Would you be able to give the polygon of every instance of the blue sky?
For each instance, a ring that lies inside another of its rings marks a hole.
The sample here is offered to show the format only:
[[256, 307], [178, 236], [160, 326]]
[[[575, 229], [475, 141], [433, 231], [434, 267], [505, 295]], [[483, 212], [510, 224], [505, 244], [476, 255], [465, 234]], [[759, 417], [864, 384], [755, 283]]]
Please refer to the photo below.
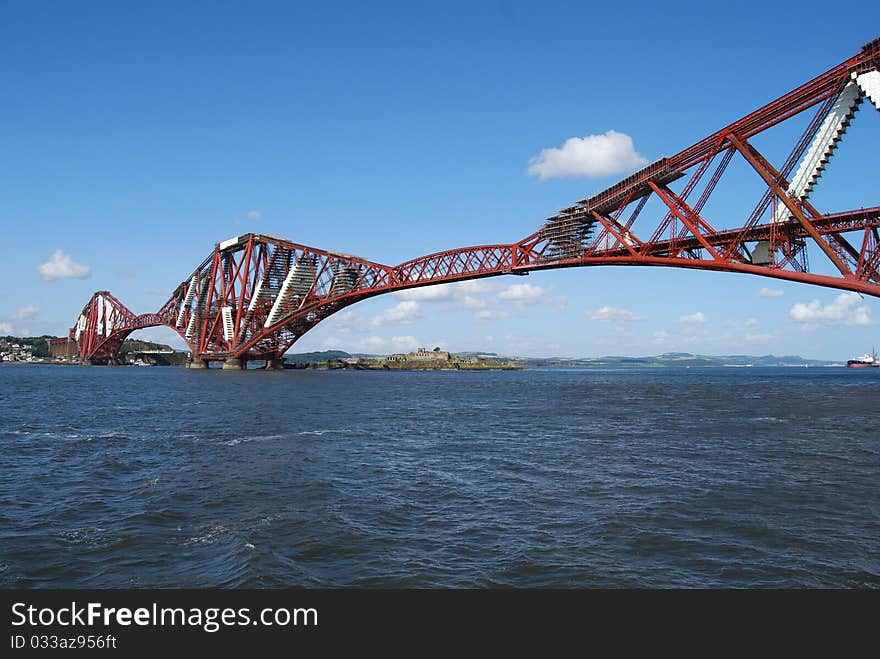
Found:
[[[0, 109], [0, 180], [6, 290], [0, 303], [0, 331], [64, 334], [93, 290], [110, 290], [137, 313], [155, 310], [220, 240], [252, 230], [393, 264], [422, 254], [462, 245], [514, 241], [532, 232], [555, 210], [615, 182], [625, 174], [544, 180], [528, 173], [531, 159], [569, 139], [615, 131], [631, 137], [633, 150], [649, 161], [678, 151], [848, 57], [878, 33], [880, 7], [866, 2], [854, 17], [829, 20], [823, 4], [742, 3], [734, 10], [710, 3], [388, 3], [257, 3], [59, 3], [6, 5], [0, 25], [0, 66], [5, 93]], [[480, 285], [374, 298], [326, 321], [301, 340], [295, 351], [336, 347], [353, 351], [388, 352], [420, 345], [524, 355], [654, 354], [662, 352], [789, 354], [841, 360], [879, 345], [880, 302], [874, 298], [841, 297], [840, 291], [741, 275], [661, 269], [589, 268], [487, 280]], [[879, 204], [876, 191], [880, 114], [864, 103], [811, 200], [826, 212]], [[708, 209], [716, 227], [739, 226], [761, 192], [755, 180], [734, 167]], [[779, 164], [795, 135], [782, 129], [758, 144]], [[138, 335], [181, 344], [171, 329], [140, 331]], [[815, 248], [810, 261], [818, 272], [828, 268]]]

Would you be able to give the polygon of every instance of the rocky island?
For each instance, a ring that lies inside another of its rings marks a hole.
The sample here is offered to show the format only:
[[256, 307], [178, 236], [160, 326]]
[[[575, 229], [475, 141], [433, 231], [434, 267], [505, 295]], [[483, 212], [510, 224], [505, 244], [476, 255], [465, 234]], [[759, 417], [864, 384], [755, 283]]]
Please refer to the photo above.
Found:
[[299, 356], [298, 360], [290, 360], [285, 364], [286, 368], [348, 369], [355, 370], [520, 370], [524, 365], [505, 358], [499, 358], [493, 355], [455, 355], [436, 347], [431, 351], [421, 348], [414, 352], [393, 354], [386, 356], [356, 356], [334, 351]]

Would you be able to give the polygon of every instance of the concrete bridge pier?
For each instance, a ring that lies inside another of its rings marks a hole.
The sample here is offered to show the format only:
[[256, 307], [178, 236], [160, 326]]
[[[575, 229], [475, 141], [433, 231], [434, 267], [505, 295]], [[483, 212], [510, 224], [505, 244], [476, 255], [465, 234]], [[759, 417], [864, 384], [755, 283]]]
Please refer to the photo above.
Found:
[[267, 370], [282, 370], [284, 367], [284, 358], [272, 358], [270, 359], [266, 359], [264, 368]]
[[246, 369], [246, 360], [241, 358], [229, 358], [224, 361], [222, 368], [224, 370], [242, 370]]
[[193, 369], [205, 369], [209, 368], [207, 360], [196, 359], [186, 363], [186, 368]]

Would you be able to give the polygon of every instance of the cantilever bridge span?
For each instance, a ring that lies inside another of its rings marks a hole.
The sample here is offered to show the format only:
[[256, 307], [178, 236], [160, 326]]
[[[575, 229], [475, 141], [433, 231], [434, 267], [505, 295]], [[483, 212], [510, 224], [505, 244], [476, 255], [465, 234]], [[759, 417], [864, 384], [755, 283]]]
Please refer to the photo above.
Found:
[[[136, 329], [164, 325], [176, 330], [191, 348], [195, 366], [217, 359], [233, 367], [255, 358], [277, 365], [284, 352], [317, 323], [343, 308], [373, 296], [402, 289], [507, 274], [516, 275], [544, 269], [601, 265], [661, 266], [745, 273], [824, 286], [880, 297], [880, 206], [828, 213], [820, 211], [808, 200], [861, 104], [880, 110], [880, 42], [880, 38], [864, 46], [860, 53], [670, 158], [662, 158], [594, 196], [582, 199], [546, 219], [538, 231], [517, 242], [451, 249], [390, 266], [339, 252], [323, 250], [264, 235], [248, 234], [221, 242], [155, 313], [136, 315], [106, 290], [94, 293], [69, 334], [77, 341], [83, 363], [113, 364], [124, 339]], [[758, 179], [762, 193], [737, 210], [741, 219], [736, 228], [721, 228], [705, 209], [733, 159], [741, 158]], [[754, 137], [812, 109], [808, 122], [783, 163], [776, 167], [754, 144]], [[821, 253], [831, 275], [810, 271], [807, 246]], [[650, 198], [659, 200], [659, 218], [643, 212]]]

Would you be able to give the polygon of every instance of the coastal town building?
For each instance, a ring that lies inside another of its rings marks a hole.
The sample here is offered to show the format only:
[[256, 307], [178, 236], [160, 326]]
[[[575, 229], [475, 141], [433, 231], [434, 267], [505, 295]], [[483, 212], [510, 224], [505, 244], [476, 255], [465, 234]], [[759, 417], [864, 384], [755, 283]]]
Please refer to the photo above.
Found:
[[0, 361], [11, 362], [16, 362], [33, 361], [34, 358], [31, 346], [24, 344], [14, 343], [5, 343], [5, 345], [0, 351]]

